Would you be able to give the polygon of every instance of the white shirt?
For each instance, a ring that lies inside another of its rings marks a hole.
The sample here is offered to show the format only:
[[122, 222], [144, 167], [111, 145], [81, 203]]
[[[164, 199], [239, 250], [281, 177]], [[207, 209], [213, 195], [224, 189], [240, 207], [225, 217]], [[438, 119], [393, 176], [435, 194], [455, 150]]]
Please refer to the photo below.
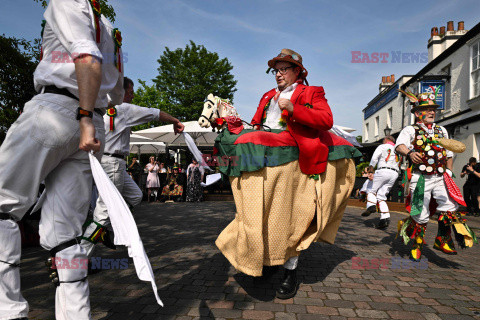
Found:
[[98, 97], [95, 104], [95, 108], [107, 108], [107, 94], [109, 93], [114, 104], [121, 104], [123, 100], [123, 65], [120, 73], [114, 64], [114, 58], [115, 48], [112, 36], [113, 27], [102, 14], [100, 22], [100, 43], [96, 43], [96, 34], [93, 10], [88, 0], [51, 0], [44, 14], [46, 24], [44, 29], [42, 45], [43, 51], [43, 57], [34, 73], [34, 83], [36, 92], [40, 92], [44, 86], [53, 85], [59, 88], [65, 88], [78, 97], [78, 86], [73, 59], [81, 54], [89, 54], [102, 60], [102, 78]]
[[[281, 98], [290, 100], [291, 96], [292, 96], [294, 91], [298, 84], [299, 83], [295, 83], [290, 86], [284, 89], [280, 94], [276, 102], [273, 97], [270, 101], [270, 105], [266, 112], [266, 120], [264, 124], [272, 129], [280, 129], [285, 130], [287, 126], [283, 126], [279, 124], [281, 117], [282, 110], [278, 107], [278, 102]], [[277, 92], [279, 91], [277, 87]]]
[[399, 163], [396, 159], [395, 148], [393, 144], [389, 144], [385, 143], [377, 147], [372, 157], [369, 165], [373, 167], [377, 166], [377, 169], [381, 168], [385, 168], [385, 167], [394, 169], [398, 171], [399, 169]]
[[147, 108], [127, 103], [123, 103], [120, 105], [116, 106], [117, 114], [114, 118], [115, 131], [110, 131], [110, 117], [106, 113], [104, 116], [105, 132], [106, 130], [105, 141], [105, 150], [104, 152], [112, 154], [127, 155], [129, 154], [129, 150], [131, 127], [159, 119], [160, 114], [160, 110], [155, 108]]
[[[414, 148], [412, 144], [415, 138], [415, 129], [411, 125], [404, 128], [400, 133], [397, 139], [396, 143], [395, 148], [402, 144], [411, 150]], [[418, 123], [416, 124], [426, 132], [426, 136], [430, 138], [434, 137], [434, 128], [435, 124], [436, 123], [432, 124], [432, 129], [428, 129], [423, 123]], [[448, 133], [444, 127], [440, 126], [441, 131], [442, 130], [444, 137], [448, 139]], [[453, 152], [446, 149], [446, 154], [447, 158], [453, 157]]]

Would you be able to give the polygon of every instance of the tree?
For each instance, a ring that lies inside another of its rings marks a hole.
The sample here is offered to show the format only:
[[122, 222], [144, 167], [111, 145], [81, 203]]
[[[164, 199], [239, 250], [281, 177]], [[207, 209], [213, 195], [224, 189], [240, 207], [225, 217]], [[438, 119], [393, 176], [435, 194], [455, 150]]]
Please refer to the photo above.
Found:
[[232, 74], [230, 73], [233, 68], [227, 58], [220, 59], [217, 53], [208, 51], [203, 45], [197, 45], [192, 41], [183, 49], [177, 49], [172, 51], [167, 47], [158, 60], [159, 66], [159, 75], [153, 80], [158, 90], [168, 98], [167, 102], [171, 107], [171, 113], [176, 117], [182, 121], [194, 120], [198, 119], [203, 109], [203, 103], [207, 95], [211, 93], [222, 98], [227, 98], [233, 101], [233, 94], [237, 90], [235, 87], [237, 82]]
[[[116, 15], [114, 10], [112, 6], [108, 4], [108, 0], [99, 0], [99, 1], [101, 8], [101, 13], [108, 19], [113, 23], [114, 22], [115, 22]], [[43, 7], [46, 8], [48, 3], [47, 4], [47, 0], [33, 0], [36, 2], [40, 2]]]
[[27, 102], [36, 94], [33, 83], [33, 73], [38, 62], [39, 54], [39, 40], [34, 40], [33, 43], [23, 39], [18, 39], [1, 35], [0, 38], [0, 142], [3, 142], [8, 129], [18, 117], [25, 103]]
[[[137, 105], [145, 107], [157, 108], [168, 113], [170, 113], [169, 105], [166, 103], [166, 99], [164, 95], [157, 89], [155, 85], [148, 86], [145, 81], [138, 79], [141, 87], [136, 89], [134, 98], [131, 103]], [[149, 128], [165, 124], [157, 121], [153, 121], [146, 124], [136, 126], [132, 128], [132, 131], [135, 131]]]

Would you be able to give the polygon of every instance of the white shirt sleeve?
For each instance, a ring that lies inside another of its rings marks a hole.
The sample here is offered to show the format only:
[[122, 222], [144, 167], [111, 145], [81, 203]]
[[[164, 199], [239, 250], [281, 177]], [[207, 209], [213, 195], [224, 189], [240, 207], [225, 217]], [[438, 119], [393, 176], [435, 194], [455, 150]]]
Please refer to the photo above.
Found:
[[374, 153], [370, 162], [370, 166], [375, 167], [380, 159], [382, 154], [383, 145], [381, 145], [377, 147]]
[[414, 138], [415, 133], [415, 129], [411, 126], [406, 126], [400, 133], [396, 141], [395, 149], [400, 145], [404, 144], [407, 148], [412, 149], [412, 142]]
[[119, 76], [116, 83], [114, 88], [107, 95], [109, 99], [108, 103], [113, 105], [118, 105], [122, 104], [124, 96], [123, 82], [124, 78], [123, 73], [119, 73]]
[[70, 55], [88, 54], [103, 59], [103, 57], [96, 43], [96, 35], [95, 24], [93, 16], [93, 10], [88, 0], [51, 0], [45, 12], [44, 16], [47, 22], [50, 26], [62, 45], [69, 51]]
[[149, 121], [159, 120], [160, 113], [160, 109], [153, 108], [149, 108], [138, 106], [133, 104], [123, 103], [126, 108], [126, 122], [128, 127], [130, 127], [151, 122]]

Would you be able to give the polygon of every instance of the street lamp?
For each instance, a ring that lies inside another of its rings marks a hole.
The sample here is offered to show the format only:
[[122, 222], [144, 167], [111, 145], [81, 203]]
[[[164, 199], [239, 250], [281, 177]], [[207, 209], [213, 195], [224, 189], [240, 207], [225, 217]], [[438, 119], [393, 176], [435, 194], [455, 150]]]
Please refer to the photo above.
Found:
[[391, 130], [393, 130], [387, 125], [385, 129], [384, 130], [385, 136], [389, 136], [391, 134]]

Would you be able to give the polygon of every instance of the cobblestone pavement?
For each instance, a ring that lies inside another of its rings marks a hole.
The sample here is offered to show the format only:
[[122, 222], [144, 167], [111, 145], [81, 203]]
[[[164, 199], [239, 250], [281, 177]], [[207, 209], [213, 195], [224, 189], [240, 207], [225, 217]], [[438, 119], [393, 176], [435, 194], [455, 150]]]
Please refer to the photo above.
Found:
[[[429, 224], [426, 238], [428, 246], [423, 252], [429, 263], [413, 266], [408, 261], [408, 248], [395, 238], [397, 221], [405, 216], [399, 213], [392, 213], [392, 223], [386, 231], [373, 229], [378, 217], [361, 218], [361, 208], [348, 207], [334, 245], [315, 243], [300, 256], [299, 271], [301, 285], [295, 298], [288, 300], [275, 299], [275, 290], [283, 273], [279, 271], [269, 282], [258, 283], [251, 278], [234, 270], [214, 245], [217, 235], [234, 217], [235, 207], [233, 202], [207, 202], [203, 203], [148, 204], [144, 203], [135, 209], [136, 218], [145, 247], [153, 266], [160, 295], [165, 304], [164, 309], [157, 305], [149, 283], [138, 280], [131, 259], [127, 270], [104, 270], [89, 277], [93, 319], [201, 319], [296, 319], [300, 320], [317, 319], [480, 319], [480, 245], [459, 252], [457, 256], [449, 256], [431, 249], [437, 229], [435, 221]], [[23, 294], [30, 303], [30, 319], [54, 319], [54, 290], [47, 281], [44, 263], [47, 253], [42, 248], [28, 248], [23, 251], [21, 272]], [[100, 245], [93, 256], [118, 259], [128, 257], [124, 249], [111, 250]]]

